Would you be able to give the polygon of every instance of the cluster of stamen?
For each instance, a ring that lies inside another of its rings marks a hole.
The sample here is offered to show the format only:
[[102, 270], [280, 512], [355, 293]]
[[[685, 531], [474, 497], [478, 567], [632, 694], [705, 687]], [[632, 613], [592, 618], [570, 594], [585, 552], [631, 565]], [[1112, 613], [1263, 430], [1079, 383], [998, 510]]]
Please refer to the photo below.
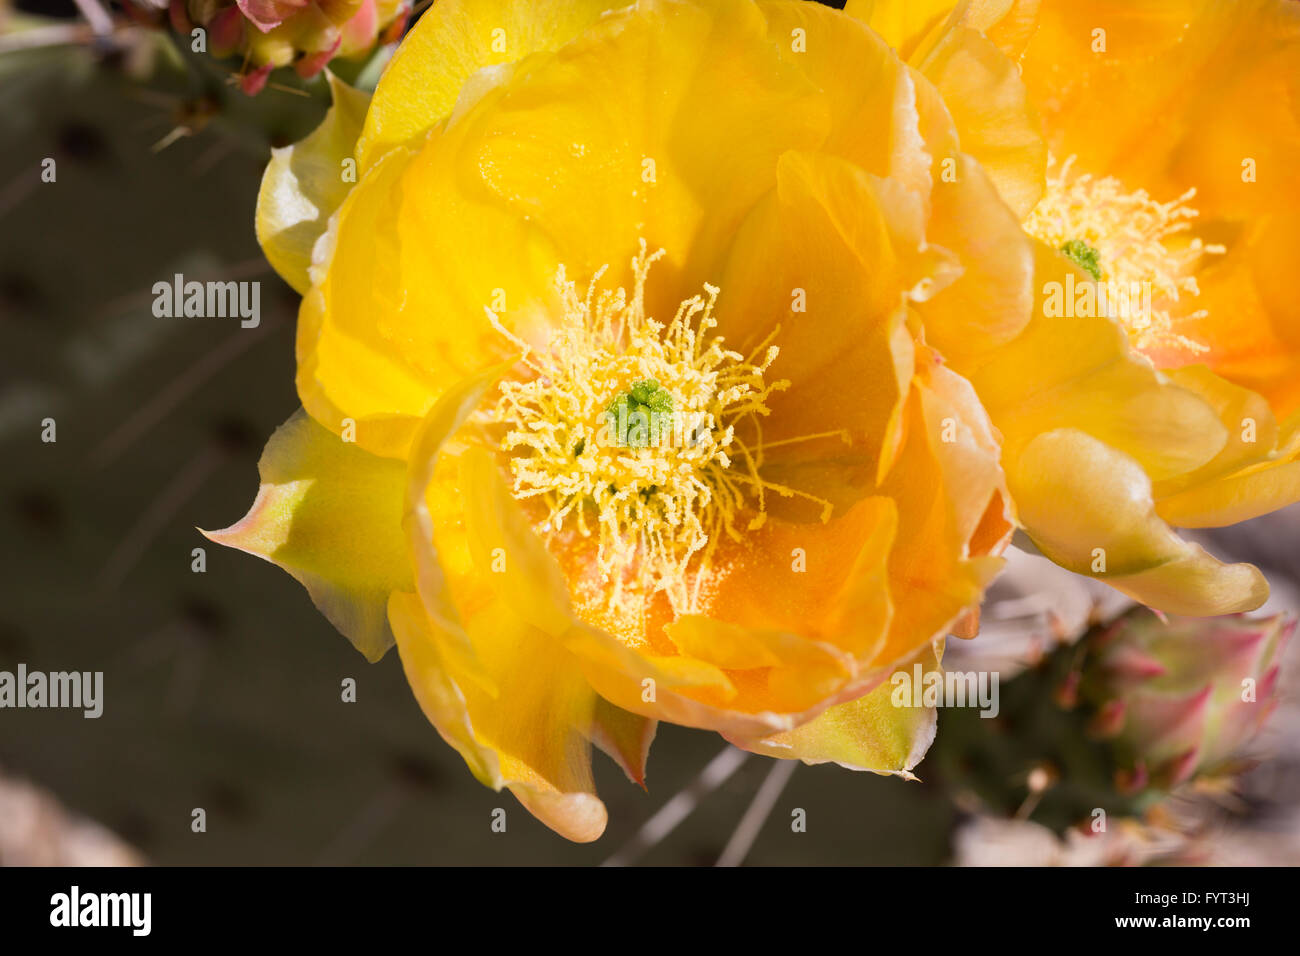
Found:
[[[1075, 173], [1073, 156], [1062, 163], [1050, 158], [1046, 192], [1025, 223], [1028, 233], [1064, 252], [1096, 279], [1128, 289], [1150, 287], [1149, 309], [1133, 308], [1136, 298], [1125, 295], [1111, 298], [1119, 303], [1117, 317], [1125, 326], [1137, 349], [1174, 345], [1202, 352], [1206, 347], [1177, 332], [1170, 308], [1184, 297], [1200, 295], [1195, 272], [1203, 256], [1225, 253], [1224, 246], [1208, 244], [1189, 234], [1198, 211], [1190, 205], [1196, 194], [1194, 187], [1170, 202], [1157, 202], [1144, 190], [1128, 191], [1117, 178]], [[1204, 317], [1203, 310], [1179, 316], [1183, 319]]]
[[705, 284], [705, 294], [682, 302], [667, 326], [645, 315], [645, 283], [650, 268], [663, 252], [648, 256], [644, 245], [633, 263], [633, 292], [598, 288], [604, 271], [597, 273], [582, 296], [561, 269], [555, 282], [564, 313], [543, 350], [533, 350], [489, 313], [495, 328], [522, 349], [521, 376], [502, 381], [495, 417], [507, 427], [500, 448], [510, 456], [514, 496], [544, 503], [543, 533], [568, 531], [597, 540], [596, 561], [609, 605], [663, 591], [678, 612], [695, 610], [720, 535], [738, 539], [765, 521], [765, 493], [800, 494], [761, 478], [763, 444], [760, 418], [768, 414], [767, 398], [790, 383], [764, 380], [778, 352], [770, 336], [747, 356], [725, 348], [712, 312], [720, 290]]

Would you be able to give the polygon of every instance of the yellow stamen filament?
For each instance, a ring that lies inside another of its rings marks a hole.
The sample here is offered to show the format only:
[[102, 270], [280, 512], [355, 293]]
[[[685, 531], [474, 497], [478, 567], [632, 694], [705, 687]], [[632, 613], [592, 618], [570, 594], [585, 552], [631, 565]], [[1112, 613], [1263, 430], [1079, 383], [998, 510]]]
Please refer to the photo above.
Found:
[[[502, 382], [495, 416], [507, 428], [500, 447], [509, 454], [515, 497], [540, 500], [546, 505], [543, 533], [570, 528], [584, 538], [598, 534], [596, 564], [606, 583], [610, 607], [664, 590], [677, 613], [696, 612], [721, 534], [741, 541], [741, 529], [754, 530], [766, 519], [765, 493], [812, 497], [761, 478], [764, 447], [759, 419], [769, 414], [768, 397], [791, 384], [787, 381], [766, 382], [765, 375], [779, 353], [769, 337], [748, 357], [724, 348], [723, 338], [709, 333], [718, 323], [712, 314], [720, 289], [705, 284], [705, 294], [683, 301], [667, 326], [645, 315], [644, 295], [648, 271], [663, 253], [648, 254], [644, 242], [633, 262], [633, 292], [598, 288], [605, 269], [596, 274], [582, 297], [561, 268], [555, 284], [565, 312], [545, 350], [535, 351], [488, 314], [496, 329], [522, 349], [523, 375]], [[671, 424], [653, 431], [659, 442], [624, 443], [608, 412], [614, 400], [648, 379], [672, 398]], [[823, 507], [828, 518], [830, 503], [814, 497]]]
[[[1200, 295], [1195, 272], [1203, 256], [1223, 254], [1226, 247], [1206, 244], [1199, 238], [1188, 235], [1198, 211], [1190, 205], [1197, 192], [1193, 187], [1171, 202], [1157, 203], [1145, 190], [1127, 191], [1117, 178], [1075, 173], [1074, 156], [1061, 163], [1050, 157], [1046, 193], [1024, 224], [1030, 234], [1058, 249], [1073, 241], [1081, 241], [1097, 250], [1102, 283], [1113, 283], [1123, 290], [1150, 287], [1150, 310], [1133, 309], [1133, 299], [1126, 295], [1110, 297], [1118, 306], [1116, 317], [1124, 324], [1134, 345], [1139, 349], [1173, 345], [1204, 352], [1208, 348], [1175, 331], [1170, 307], [1183, 297]], [[1200, 318], [1206, 314], [1203, 309], [1180, 318]]]

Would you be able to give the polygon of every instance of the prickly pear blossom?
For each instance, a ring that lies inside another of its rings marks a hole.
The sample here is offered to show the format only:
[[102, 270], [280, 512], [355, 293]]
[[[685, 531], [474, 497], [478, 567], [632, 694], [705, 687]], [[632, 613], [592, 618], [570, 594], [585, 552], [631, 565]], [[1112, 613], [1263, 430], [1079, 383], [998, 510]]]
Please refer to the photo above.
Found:
[[[1011, 532], [994, 437], [966, 382], [945, 367], [939, 343], [992, 342], [1008, 334], [996, 276], [1020, 268], [1019, 231], [971, 160], [961, 185], [935, 196], [926, 137], [951, 143], [952, 129], [934, 94], [862, 25], [816, 5], [653, 1], [606, 12], [604, 3], [447, 3], [434, 5], [399, 49], [371, 99], [335, 83], [336, 107], [313, 137], [274, 156], [259, 200], [258, 233], [272, 262], [305, 296], [299, 327], [299, 389], [305, 408], [274, 436], [261, 462], [262, 488], [247, 518], [213, 538], [278, 562], [302, 581], [328, 616], [372, 658], [395, 643], [424, 712], [486, 785], [510, 788], [541, 820], [572, 839], [593, 840], [605, 827], [605, 809], [592, 791], [589, 744], [606, 749], [640, 782], [656, 719], [719, 731], [742, 748], [905, 775], [922, 757], [935, 731], [934, 710], [891, 707], [886, 680], [896, 666], [935, 668], [944, 635], [966, 629]], [[963, 221], [984, 211], [1011, 244], [974, 242]], [[912, 308], [953, 286], [967, 291], [932, 309], [926, 334]], [[813, 37], [816, 57], [791, 50], [794, 29]], [[340, 184], [342, 161], [355, 160], [359, 182]]]
[[[1142, 449], [1116, 440], [1093, 422], [1046, 439], [1007, 474], [1022, 525], [1048, 557], [1172, 613], [1211, 614], [1257, 607], [1266, 589], [1262, 579], [1242, 566], [1218, 567], [1196, 547], [1180, 544], [1170, 527], [1222, 527], [1300, 501], [1300, 310], [1290, 288], [1300, 231], [1300, 191], [1291, 172], [1300, 158], [1300, 125], [1293, 107], [1300, 67], [1300, 5], [1288, 0], [1172, 0], [1156, 4], [1103, 0], [1084, 4], [1064, 0], [851, 0], [846, 8], [871, 24], [942, 92], [966, 147], [980, 157], [1036, 242], [1076, 267], [1073, 276], [1041, 305], [1065, 323], [1062, 350], [1093, 351], [1094, 316], [1103, 315], [1129, 341], [1134, 358], [1209, 411], [1215, 421], [1177, 423], [1179, 432], [1203, 427], [1208, 455], [1170, 470], [1151, 454], [1162, 439], [1151, 431], [1148, 406], [1132, 405], [1120, 415], [1141, 435]], [[1013, 431], [996, 391], [1003, 381], [968, 372], [999, 429]], [[1126, 400], [1108, 389], [1119, 369], [1096, 352], [1098, 373], [1089, 386], [1095, 399], [1121, 409]], [[1070, 418], [1071, 399], [1058, 394], [1037, 414]], [[1007, 117], [1029, 117], [1044, 137], [1025, 139]], [[995, 95], [981, 94], [974, 77], [989, 76]], [[1085, 503], [1075, 510], [1056, 506], [1063, 498]]]
[[[542, 821], [573, 840], [596, 839], [607, 821], [589, 766], [593, 742], [640, 782], [657, 719], [717, 731], [739, 746], [770, 755], [906, 775], [925, 752], [935, 732], [934, 709], [891, 706], [887, 680], [896, 667], [936, 669], [944, 635], [973, 633], [979, 602], [1011, 534], [1008, 462], [1040, 514], [1051, 497], [1033, 481], [1074, 472], [1077, 515], [1106, 513], [1117, 489], [1103, 457], [1089, 462], [1082, 441], [1109, 442], [1161, 477], [1182, 474], [1214, 457], [1225, 439], [1212, 409], [1138, 360], [1111, 321], [1037, 321], [1038, 287], [1075, 274], [1069, 259], [1033, 245], [998, 192], [1020, 174], [988, 138], [960, 136], [939, 89], [853, 16], [810, 3], [739, 0], [439, 0], [403, 41], [371, 98], [334, 82], [335, 105], [324, 125], [299, 145], [275, 152], [258, 198], [257, 233], [270, 262], [300, 293], [297, 388], [304, 407], [271, 438], [260, 464], [262, 485], [247, 517], [211, 538], [276, 562], [300, 580], [329, 619], [373, 660], [395, 644], [424, 713], [485, 785], [510, 789]], [[1257, 571], [1227, 566], [1126, 512], [1102, 527], [1116, 586], [1162, 594], [1175, 609], [1234, 610], [1263, 600]], [[1005, 113], [1002, 136], [1042, 148], [1028, 117]], [[968, 94], [994, 96], [1001, 76], [975, 73]]]
[[1200, 395], [1218, 412], [1230, 436], [1221, 453], [1199, 470], [1155, 487], [1158, 514], [1182, 527], [1222, 526], [1263, 514], [1300, 499], [1300, 305], [1293, 292], [1295, 253], [1300, 241], [1300, 189], [1293, 172], [1300, 159], [1300, 120], [1294, 108], [1300, 74], [1300, 4], [1286, 0], [1178, 0], [1141, 12], [1119, 0], [1088, 4], [1086, 18], [1079, 4], [1044, 0], [1036, 19], [1037, 29], [1019, 59], [1029, 97], [1041, 115], [1053, 158], [1045, 194], [1026, 227], [1055, 239], [1064, 227], [1099, 250], [1102, 278], [1150, 290], [1146, 308], [1117, 308], [1119, 320], [1139, 350], [1181, 387]]
[[174, 29], [188, 37], [196, 27], [205, 29], [207, 52], [218, 57], [243, 56], [240, 80], [243, 91], [251, 95], [261, 92], [274, 68], [292, 66], [302, 78], [316, 76], [334, 57], [353, 58], [368, 54], [378, 42], [392, 42], [399, 38], [411, 8], [409, 0], [206, 0], [171, 0], [169, 13]]

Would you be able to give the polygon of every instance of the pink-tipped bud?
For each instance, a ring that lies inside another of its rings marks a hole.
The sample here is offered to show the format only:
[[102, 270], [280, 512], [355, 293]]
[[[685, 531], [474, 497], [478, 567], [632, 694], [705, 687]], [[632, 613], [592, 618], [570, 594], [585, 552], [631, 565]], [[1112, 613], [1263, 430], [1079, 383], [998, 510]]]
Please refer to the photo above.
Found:
[[1076, 670], [1071, 670], [1055, 691], [1056, 702], [1062, 709], [1071, 710], [1077, 706], [1079, 701], [1079, 691], [1082, 674]]
[[295, 70], [302, 78], [310, 78], [317, 75], [329, 62], [335, 55], [339, 48], [341, 41], [341, 37], [332, 46], [325, 50], [303, 56], [295, 65]]
[[255, 96], [264, 89], [269, 79], [270, 74], [273, 68], [270, 63], [240, 76], [240, 87], [242, 92], [249, 96]]
[[1121, 700], [1111, 700], [1104, 704], [1089, 723], [1088, 730], [1091, 735], [1098, 738], [1112, 738], [1118, 736], [1124, 727], [1127, 713], [1127, 704]]
[[1146, 787], [1149, 781], [1149, 776], [1144, 762], [1138, 759], [1132, 768], [1124, 769], [1122, 768], [1116, 771], [1115, 780], [1116, 789], [1122, 794], [1129, 795], [1137, 793]]
[[1089, 730], [1114, 741], [1123, 769], [1124, 785], [1172, 788], [1197, 776], [1230, 770], [1264, 721], [1275, 703], [1279, 652], [1295, 628], [1295, 620], [1281, 616], [1251, 619], [1243, 615], [1208, 618], [1164, 617], [1141, 608], [1125, 615], [1091, 639], [1081, 666], [1080, 695], [1096, 708]]
[[214, 55], [220, 57], [231, 55], [238, 51], [244, 39], [245, 21], [237, 7], [229, 7], [217, 12], [208, 23], [207, 27], [209, 35], [209, 51]]

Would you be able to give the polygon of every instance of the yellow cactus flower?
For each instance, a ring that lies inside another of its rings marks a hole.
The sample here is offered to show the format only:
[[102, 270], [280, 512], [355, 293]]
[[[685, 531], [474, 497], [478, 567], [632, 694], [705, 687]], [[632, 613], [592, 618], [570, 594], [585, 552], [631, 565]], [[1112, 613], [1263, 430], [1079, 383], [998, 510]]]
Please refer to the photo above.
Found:
[[[1300, 499], [1300, 384], [1296, 371], [1300, 307], [1282, 291], [1287, 257], [1296, 244], [1300, 189], [1285, 171], [1300, 152], [1300, 125], [1288, 106], [1300, 71], [1300, 7], [1279, 1], [1070, 4], [1061, 0], [983, 0], [969, 3], [854, 0], [848, 9], [881, 30], [944, 94], [965, 146], [977, 155], [990, 138], [1002, 138], [999, 108], [1038, 118], [1044, 130], [1046, 152], [1000, 148], [1002, 196], [1022, 215], [1027, 231], [1080, 269], [1069, 289], [1107, 291], [1109, 310], [1137, 352], [1178, 388], [1198, 396], [1215, 412], [1223, 440], [1218, 452], [1195, 468], [1157, 473], [1114, 459], [1102, 469], [1113, 477], [1125, 470], [1132, 476], [1114, 519], [1130, 526], [1136, 520], [1169, 543], [1168, 526], [1213, 527], [1255, 517]], [[1075, 560], [1061, 562], [1089, 574], [1086, 542], [1096, 538], [1092, 515], [1074, 529], [1050, 500], [1035, 501], [1034, 488], [1054, 498], [1071, 484], [1034, 477], [1022, 482], [1014, 465], [1008, 475], [1023, 525], [1051, 557], [1072, 540]], [[1134, 596], [1166, 610], [1179, 611], [1163, 593], [1191, 591], [1191, 582], [1168, 560]], [[1006, 78], [1000, 99], [971, 97], [969, 76], [982, 70]], [[1075, 475], [1104, 451], [1091, 442], [1076, 441], [1057, 448], [1083, 459]], [[987, 404], [980, 374], [955, 366], [972, 378]], [[1134, 557], [1151, 542], [1129, 541]], [[1004, 429], [1002, 414], [990, 405], [993, 422]], [[1064, 336], [1062, 349], [1086, 347]], [[1145, 563], [1167, 552], [1159, 547]]]
[[1050, 235], [1064, 223], [1099, 251], [1102, 276], [1149, 284], [1154, 302], [1145, 314], [1120, 314], [1137, 347], [1178, 384], [1203, 396], [1220, 412], [1231, 438], [1221, 453], [1200, 470], [1157, 485], [1157, 511], [1174, 524], [1192, 527], [1225, 525], [1268, 512], [1300, 498], [1300, 304], [1288, 290], [1295, 248], [1300, 247], [1300, 186], [1292, 172], [1300, 153], [1300, 119], [1292, 106], [1300, 89], [1300, 6], [1281, 0], [1164, 3], [1145, 10], [1116, 1], [1090, 5], [1086, 16], [1077, 5], [1045, 0], [1021, 60], [1027, 89], [1042, 115], [1050, 148], [1061, 159], [1029, 227]]
[[[247, 517], [211, 538], [272, 560], [300, 579], [327, 617], [372, 660], [394, 643], [424, 713], [485, 785], [510, 789], [543, 822], [576, 841], [600, 835], [606, 811], [593, 792], [589, 744], [605, 749], [639, 782], [657, 719], [718, 731], [741, 747], [778, 756], [906, 775], [934, 736], [934, 710], [892, 707], [885, 681], [897, 667], [935, 669], [945, 634], [967, 634], [1012, 529], [998, 439], [984, 404], [1004, 415], [1003, 437], [1036, 480], [1081, 480], [1074, 521], [1112, 509], [1115, 479], [1101, 465], [1082, 477], [1060, 472], [1061, 448], [1092, 439], [1136, 458], [1141, 478], [1180, 475], [1220, 454], [1226, 437], [1208, 404], [1134, 360], [1109, 319], [1086, 322], [1087, 346], [1060, 349], [1060, 325], [1034, 321], [1036, 283], [1076, 272], [1064, 257], [1039, 255], [979, 162], [963, 150], [938, 89], [857, 19], [816, 4], [746, 0], [643, 0], [631, 6], [597, 0], [439, 0], [403, 41], [371, 99], [334, 82], [335, 105], [324, 125], [303, 143], [275, 152], [259, 194], [257, 233], [271, 263], [303, 296], [297, 339], [299, 411], [271, 440], [260, 464], [262, 486]], [[1115, 573], [1138, 588], [1154, 566], [1181, 562], [1196, 586], [1184, 604], [1250, 601], [1254, 569], [1226, 568], [1171, 536], [1112, 522], [1101, 530], [1106, 548], [1137, 535], [1146, 550]], [[1019, 169], [992, 138], [980, 145], [1005, 184]], [[1003, 381], [1030, 382], [1037, 399], [1012, 415]], [[1003, 146], [1034, 142], [1032, 127], [1011, 115]], [[1113, 414], [1116, 402], [1146, 409], [1143, 423]], [[1052, 394], [1074, 399], [1065, 417], [1050, 415]], [[1088, 397], [1100, 373], [1110, 397]]]
[[[1028, 256], [1017, 225], [982, 175], [969, 176], [951, 199], [933, 200], [926, 136], [951, 135], [937, 98], [870, 30], [834, 11], [807, 5], [654, 1], [607, 13], [604, 3], [440, 2], [411, 31], [370, 99], [335, 82], [335, 108], [315, 135], [273, 157], [259, 201], [258, 234], [275, 267], [304, 294], [298, 347], [301, 411], [273, 437], [261, 462], [262, 488], [247, 518], [212, 538], [274, 560], [304, 583], [323, 612], [373, 660], [394, 642], [424, 712], [486, 785], [510, 788], [541, 820], [572, 839], [595, 839], [606, 819], [592, 788], [588, 743], [609, 751], [638, 782], [656, 719], [716, 730], [753, 751], [907, 774], [934, 736], [934, 710], [895, 708], [876, 689], [898, 666], [936, 668], [943, 636], [968, 624], [1010, 533], [996, 438], [968, 384], [943, 366], [941, 343], [999, 342], [1018, 330], [1000, 308], [999, 275], [1023, 273]], [[944, 289], [962, 289], [964, 301], [924, 331], [913, 308]], [[980, 245], [958, 219], [987, 210], [1005, 241]]]

